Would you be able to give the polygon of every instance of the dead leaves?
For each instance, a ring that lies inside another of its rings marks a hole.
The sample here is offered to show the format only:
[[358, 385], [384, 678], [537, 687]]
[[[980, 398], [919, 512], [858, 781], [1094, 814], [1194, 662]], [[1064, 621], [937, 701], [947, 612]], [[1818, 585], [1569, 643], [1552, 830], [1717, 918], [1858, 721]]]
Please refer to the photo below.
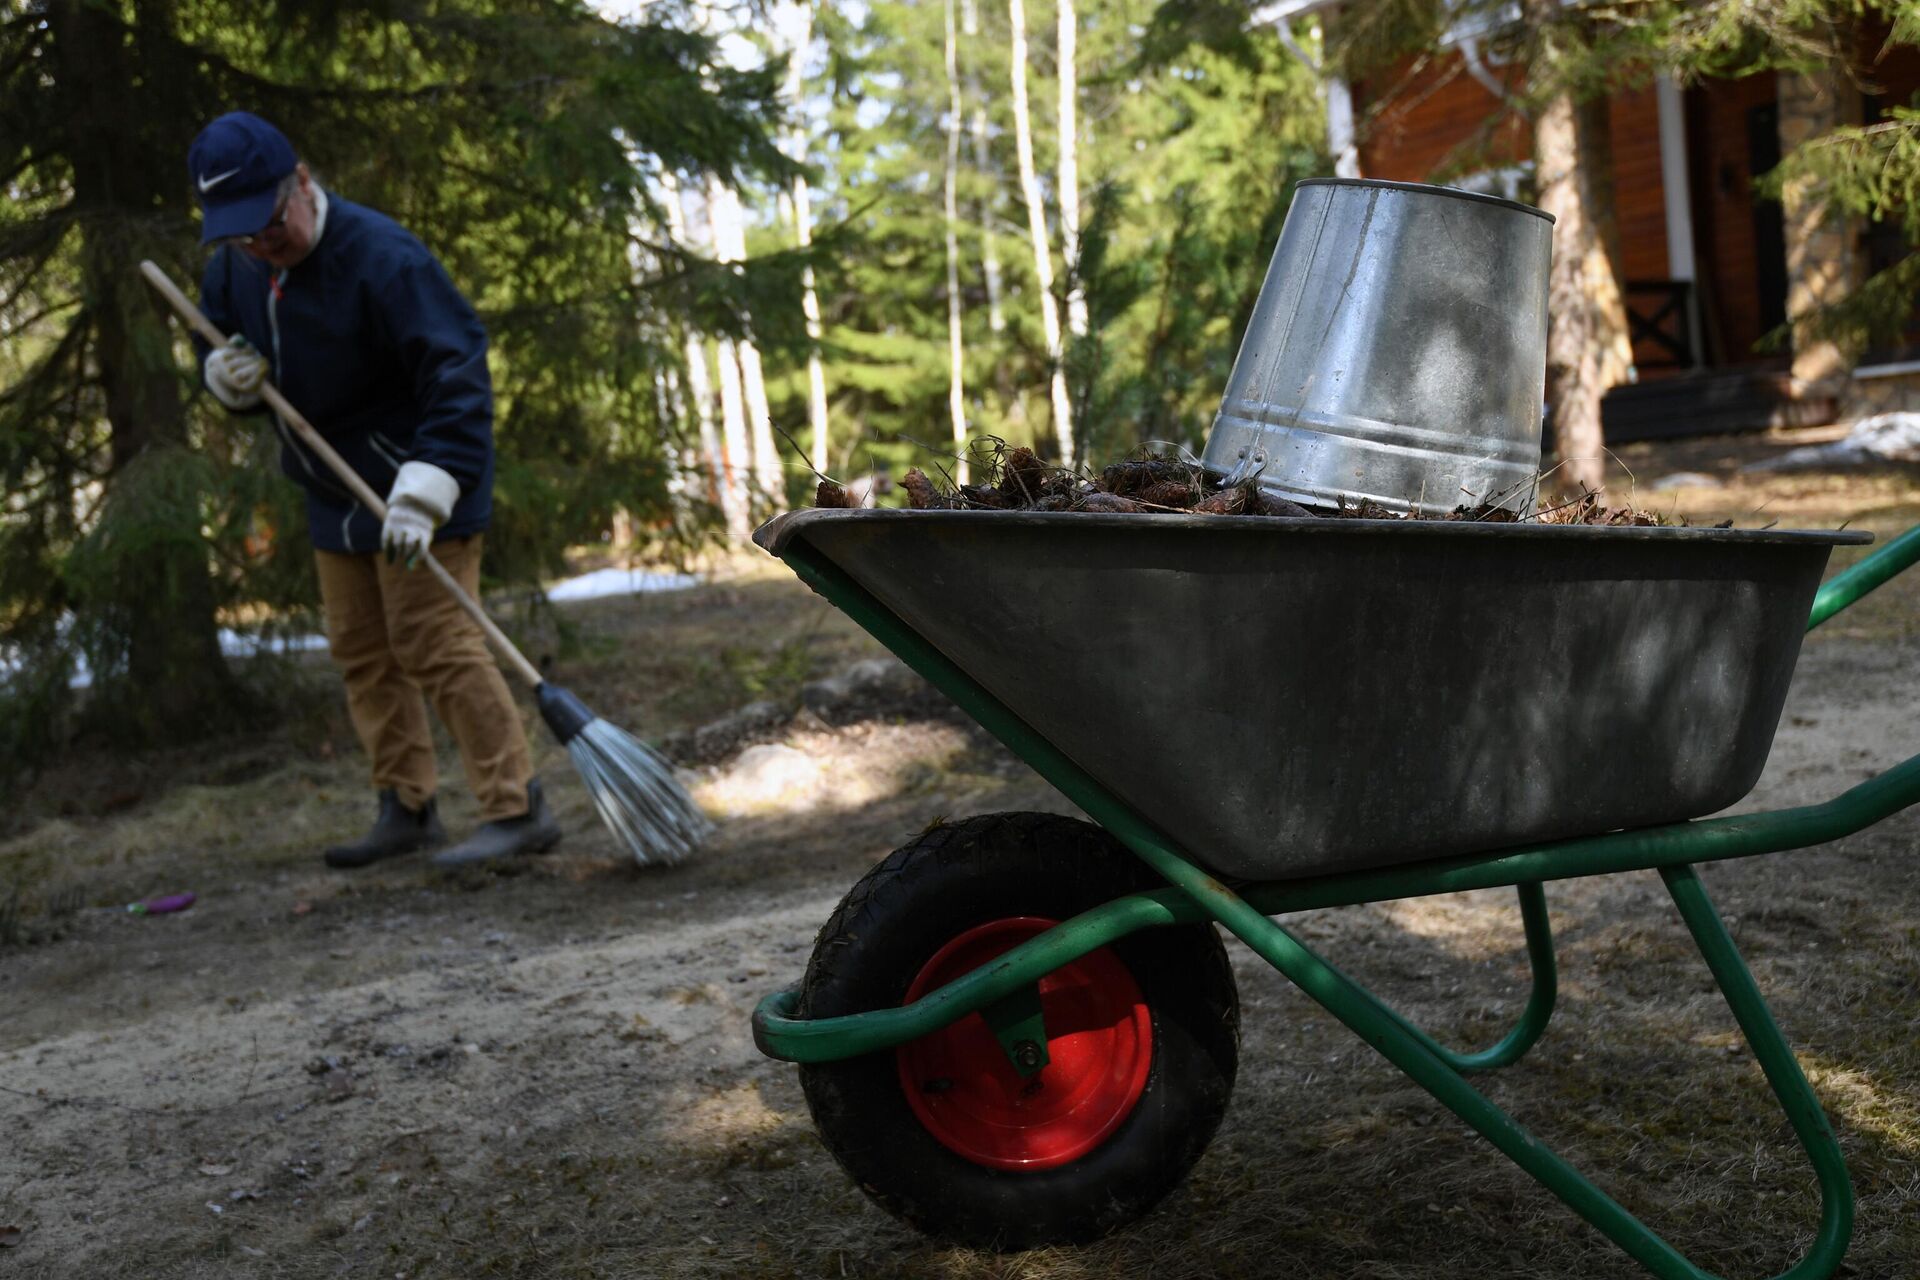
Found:
[[[977, 462], [988, 474], [986, 483], [940, 486], [920, 468], [909, 469], [900, 484], [914, 510], [950, 509], [1121, 514], [1181, 512], [1299, 517], [1311, 514], [1298, 505], [1264, 494], [1252, 482], [1224, 490], [1196, 463], [1150, 455], [1127, 459], [1104, 468], [1095, 478], [1045, 463], [1030, 449], [990, 439], [977, 450]], [[823, 482], [816, 506], [840, 505]]]
[[[1311, 517], [1383, 520], [1434, 520], [1474, 523], [1651, 527], [1671, 523], [1665, 517], [1630, 507], [1604, 507], [1595, 493], [1529, 514], [1491, 504], [1459, 508], [1440, 516], [1390, 509], [1373, 500], [1342, 501], [1332, 509], [1313, 510], [1266, 492], [1254, 479], [1226, 488], [1194, 461], [1144, 453], [1111, 464], [1092, 477], [1044, 462], [1031, 448], [1010, 446], [991, 436], [974, 445], [973, 463], [987, 475], [985, 483], [941, 484], [918, 467], [908, 470], [900, 484], [911, 510], [978, 510], [1120, 514], [1182, 513], [1298, 519]], [[816, 495], [816, 508], [857, 506], [841, 485], [823, 478]]]

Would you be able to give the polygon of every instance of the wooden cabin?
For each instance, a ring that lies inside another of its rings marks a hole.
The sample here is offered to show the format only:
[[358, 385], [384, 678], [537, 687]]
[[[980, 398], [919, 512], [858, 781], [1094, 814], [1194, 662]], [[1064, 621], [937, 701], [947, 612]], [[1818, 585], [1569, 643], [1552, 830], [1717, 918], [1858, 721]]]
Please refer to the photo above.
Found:
[[[1827, 343], [1768, 351], [1759, 344], [1788, 317], [1844, 294], [1868, 274], [1913, 251], [1897, 227], [1788, 207], [1759, 195], [1754, 182], [1800, 142], [1846, 124], [1869, 122], [1920, 94], [1920, 49], [1887, 45], [1886, 29], [1862, 24], [1853, 76], [1837, 67], [1818, 75], [1770, 73], [1682, 86], [1664, 76], [1609, 98], [1613, 199], [1638, 379], [1611, 392], [1602, 410], [1609, 440], [1843, 421], [1890, 409], [1920, 410], [1920, 323], [1902, 343], [1848, 357]], [[1500, 63], [1488, 33], [1456, 31], [1434, 56], [1351, 85], [1329, 84], [1330, 144], [1345, 172], [1371, 178], [1432, 182], [1526, 199], [1531, 186], [1530, 128], [1504, 97], [1523, 69]], [[1337, 23], [1339, 5], [1321, 0], [1281, 0], [1262, 15], [1280, 21], [1310, 12]], [[1351, 119], [1351, 142], [1342, 136], [1343, 116]]]

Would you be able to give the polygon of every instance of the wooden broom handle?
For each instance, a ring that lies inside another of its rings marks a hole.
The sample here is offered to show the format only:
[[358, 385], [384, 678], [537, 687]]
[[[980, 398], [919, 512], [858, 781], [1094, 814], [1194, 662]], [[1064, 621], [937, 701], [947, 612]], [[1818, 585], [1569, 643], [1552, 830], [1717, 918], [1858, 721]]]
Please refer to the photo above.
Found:
[[[259, 389], [261, 396], [350, 490], [358, 502], [384, 521], [387, 505], [324, 439], [270, 381], [263, 379]], [[461, 607], [475, 621], [503, 659], [533, 688], [544, 682], [539, 670], [530, 662], [442, 564], [428, 551], [422, 557], [426, 566]], [[229, 341], [153, 261], [143, 259], [138, 268], [151, 286], [165, 298], [182, 320], [215, 348], [226, 345]]]

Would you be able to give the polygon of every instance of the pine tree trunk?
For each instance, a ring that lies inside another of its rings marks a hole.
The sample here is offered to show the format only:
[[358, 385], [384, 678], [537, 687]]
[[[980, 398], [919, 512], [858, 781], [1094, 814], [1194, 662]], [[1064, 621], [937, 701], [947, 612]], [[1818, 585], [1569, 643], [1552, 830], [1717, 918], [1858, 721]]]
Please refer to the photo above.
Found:
[[1058, 192], [1064, 270], [1067, 278], [1067, 329], [1075, 339], [1086, 337], [1089, 325], [1084, 283], [1080, 276], [1080, 213], [1078, 188], [1077, 57], [1077, 16], [1073, 0], [1057, 0], [1058, 171]]
[[[1601, 402], [1609, 388], [1629, 375], [1631, 360], [1626, 314], [1618, 267], [1617, 231], [1608, 225], [1612, 215], [1612, 154], [1605, 106], [1581, 108], [1567, 88], [1548, 89], [1534, 119], [1533, 153], [1539, 207], [1554, 216], [1554, 250], [1549, 281], [1546, 398], [1559, 465], [1548, 487], [1558, 493], [1602, 490], [1606, 470]], [[1565, 9], [1560, 0], [1525, 0], [1524, 16], [1535, 37], [1534, 66], [1552, 68], [1562, 42], [1589, 42], [1593, 34], [1583, 13]]]
[[196, 122], [173, 120], [147, 103], [142, 71], [174, 37], [165, 6], [142, 6], [123, 26], [120, 7], [58, 0], [45, 9], [56, 67], [50, 82], [79, 145], [72, 152], [73, 221], [81, 228], [80, 283], [95, 325], [93, 353], [111, 434], [109, 470], [99, 524], [84, 544], [87, 572], [76, 584], [78, 622], [95, 666], [96, 704], [116, 735], [137, 742], [181, 741], [228, 725], [244, 701], [219, 647], [212, 581], [174, 351], [165, 313], [133, 268], [144, 257], [167, 262], [186, 214], [182, 162]]
[[949, 412], [958, 483], [970, 482], [965, 406], [962, 307], [960, 288], [956, 190], [962, 122], [962, 105], [957, 60], [954, 0], [944, 0], [945, 68], [949, 101], [944, 162], [944, 219], [949, 339]]
[[1026, 206], [1050, 377], [1050, 390], [1057, 449], [1062, 466], [1074, 466], [1074, 432], [1071, 407], [1067, 394], [1059, 313], [1053, 292], [1054, 279], [1043, 204], [1035, 169], [1026, 83], [1027, 43], [1023, 0], [1010, 0], [1012, 102], [1015, 120], [1016, 150], [1023, 197]]
[[1587, 198], [1586, 206], [1595, 228], [1595, 249], [1587, 256], [1587, 289], [1596, 313], [1596, 328], [1602, 351], [1601, 375], [1604, 386], [1610, 388], [1630, 380], [1634, 375], [1630, 332], [1624, 294], [1623, 248], [1617, 220], [1610, 99], [1597, 95], [1579, 104], [1577, 111], [1579, 162]]
[[1570, 95], [1561, 94], [1541, 109], [1534, 123], [1534, 151], [1539, 207], [1554, 216], [1554, 249], [1549, 281], [1546, 395], [1553, 426], [1553, 443], [1560, 465], [1552, 484], [1556, 489], [1598, 491], [1603, 485], [1604, 461], [1601, 413], [1607, 347], [1592, 294], [1590, 274], [1594, 258], [1605, 258], [1582, 186], [1576, 109]]

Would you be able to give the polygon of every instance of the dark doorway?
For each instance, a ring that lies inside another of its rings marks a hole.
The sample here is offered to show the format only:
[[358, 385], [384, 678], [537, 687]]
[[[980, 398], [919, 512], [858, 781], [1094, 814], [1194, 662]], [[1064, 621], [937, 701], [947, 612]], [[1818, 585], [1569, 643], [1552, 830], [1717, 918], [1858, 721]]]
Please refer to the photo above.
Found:
[[[1920, 250], [1907, 234], [1897, 214], [1867, 223], [1864, 240], [1866, 274], [1872, 275], [1888, 269]], [[1860, 356], [1859, 365], [1904, 362], [1920, 359], [1920, 298], [1907, 316], [1904, 332], [1896, 336], [1884, 336]], [[1900, 101], [1891, 94], [1869, 94], [1864, 96], [1863, 123], [1869, 126], [1889, 120], [1889, 107]]]
[[[1783, 209], [1777, 200], [1756, 196], [1752, 208], [1758, 314], [1762, 334], [1786, 322], [1787, 278]], [[1781, 158], [1777, 102], [1753, 107], [1747, 113], [1748, 171], [1757, 180], [1778, 165]]]

